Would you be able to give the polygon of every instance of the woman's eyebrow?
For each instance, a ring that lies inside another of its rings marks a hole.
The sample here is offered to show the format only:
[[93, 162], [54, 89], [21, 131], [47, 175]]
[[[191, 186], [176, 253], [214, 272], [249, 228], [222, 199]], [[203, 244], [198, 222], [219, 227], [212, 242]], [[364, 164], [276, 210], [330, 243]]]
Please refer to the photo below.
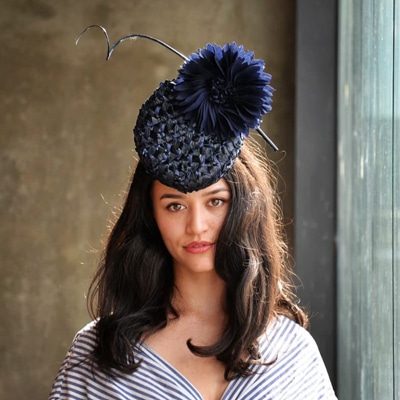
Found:
[[[181, 199], [185, 197], [185, 195], [184, 194], [176, 193], [164, 193], [160, 196], [160, 200], [167, 199]], [[227, 188], [221, 187], [223, 188], [216, 188], [212, 190], [206, 192], [201, 196], [204, 197], [217, 194], [222, 192], [226, 192], [230, 193], [230, 190]]]
[[230, 195], [230, 190], [227, 188], [223, 187], [221, 188], [217, 188], [208, 192], [205, 192], [203, 196], [207, 196], [217, 194], [223, 192], [228, 192]]
[[167, 199], [180, 199], [184, 197], [184, 196], [180, 194], [170, 193], [165, 193], [160, 196], [160, 200]]

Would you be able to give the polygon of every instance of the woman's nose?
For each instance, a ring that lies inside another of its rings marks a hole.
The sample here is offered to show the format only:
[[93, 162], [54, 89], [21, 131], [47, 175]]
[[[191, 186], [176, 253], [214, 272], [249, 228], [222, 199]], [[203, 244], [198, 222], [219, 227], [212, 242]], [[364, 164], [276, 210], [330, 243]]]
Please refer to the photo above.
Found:
[[187, 232], [191, 234], [198, 234], [203, 232], [207, 230], [207, 219], [206, 214], [204, 211], [199, 208], [192, 208], [188, 214], [188, 217], [186, 227]]

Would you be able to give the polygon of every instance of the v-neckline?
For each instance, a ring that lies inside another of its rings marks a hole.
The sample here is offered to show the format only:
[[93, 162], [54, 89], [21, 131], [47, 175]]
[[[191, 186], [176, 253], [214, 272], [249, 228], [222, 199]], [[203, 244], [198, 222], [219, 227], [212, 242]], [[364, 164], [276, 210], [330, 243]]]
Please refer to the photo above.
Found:
[[[143, 349], [152, 356], [157, 359], [157, 361], [166, 367], [181, 378], [189, 387], [191, 391], [195, 393], [199, 400], [204, 400], [201, 394], [194, 384], [184, 375], [176, 368], [169, 362], [157, 352], [147, 344], [144, 342], [140, 341], [137, 345], [139, 349]], [[222, 395], [219, 400], [224, 400], [227, 393], [230, 387], [236, 379], [232, 379], [234, 380], [229, 381], [227, 386], [226, 386]]]

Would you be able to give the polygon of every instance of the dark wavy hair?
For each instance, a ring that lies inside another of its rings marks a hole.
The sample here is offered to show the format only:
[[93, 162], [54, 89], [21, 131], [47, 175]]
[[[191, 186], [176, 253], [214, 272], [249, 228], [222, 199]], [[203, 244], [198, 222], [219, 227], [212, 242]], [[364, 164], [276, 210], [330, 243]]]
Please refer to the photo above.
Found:
[[[293, 291], [286, 246], [283, 235], [280, 210], [274, 188], [275, 184], [269, 163], [260, 156], [257, 146], [247, 138], [241, 153], [230, 172], [224, 177], [231, 190], [230, 209], [220, 232], [216, 248], [215, 263], [216, 271], [227, 285], [228, 323], [220, 339], [212, 345], [201, 347], [187, 341], [188, 348], [197, 356], [214, 356], [226, 366], [225, 379], [248, 375], [251, 363], [262, 362], [258, 350], [258, 339], [265, 331], [270, 321], [279, 314], [284, 314], [304, 327], [308, 324], [307, 316], [298, 305]], [[141, 363], [132, 350], [134, 344], [166, 326], [170, 314], [180, 317], [171, 302], [174, 285], [172, 260], [164, 244], [153, 216], [151, 194], [154, 179], [145, 173], [143, 165], [139, 162], [134, 173], [122, 211], [110, 234], [106, 248], [89, 290], [88, 303], [91, 316], [97, 319], [98, 341], [92, 358], [104, 372], [111, 373], [112, 368], [128, 373], [134, 372]], [[243, 354], [249, 354], [250, 358], [243, 360]]]

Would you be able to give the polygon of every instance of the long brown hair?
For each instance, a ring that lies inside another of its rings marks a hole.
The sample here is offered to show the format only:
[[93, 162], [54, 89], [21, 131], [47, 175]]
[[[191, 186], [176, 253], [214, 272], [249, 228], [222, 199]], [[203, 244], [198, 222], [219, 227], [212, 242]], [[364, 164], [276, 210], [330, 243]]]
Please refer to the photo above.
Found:
[[[219, 236], [216, 250], [215, 265], [216, 271], [225, 282], [227, 287], [228, 323], [219, 341], [211, 346], [199, 347], [188, 341], [187, 345], [194, 354], [201, 356], [214, 356], [226, 365], [225, 378], [230, 380], [236, 376], [249, 374], [249, 366], [255, 362], [259, 362], [258, 339], [265, 331], [270, 321], [278, 314], [284, 314], [303, 326], [307, 326], [307, 316], [298, 306], [291, 286], [291, 274], [287, 259], [287, 250], [283, 235], [280, 210], [274, 188], [273, 175], [268, 162], [258, 153], [258, 147], [247, 139], [241, 153], [230, 172], [224, 177], [231, 190], [230, 209]], [[139, 161], [133, 176], [123, 209], [111, 233], [102, 259], [89, 291], [88, 304], [92, 317], [97, 319], [98, 343], [93, 355], [100, 368], [107, 372], [114, 368], [129, 373], [134, 372], [140, 364], [131, 347], [144, 336], [166, 327], [169, 312], [179, 316], [171, 303], [174, 281], [171, 258], [163, 242], [153, 217], [151, 195], [153, 179], [147, 175]], [[243, 354], [251, 355], [247, 360], [243, 360]]]

